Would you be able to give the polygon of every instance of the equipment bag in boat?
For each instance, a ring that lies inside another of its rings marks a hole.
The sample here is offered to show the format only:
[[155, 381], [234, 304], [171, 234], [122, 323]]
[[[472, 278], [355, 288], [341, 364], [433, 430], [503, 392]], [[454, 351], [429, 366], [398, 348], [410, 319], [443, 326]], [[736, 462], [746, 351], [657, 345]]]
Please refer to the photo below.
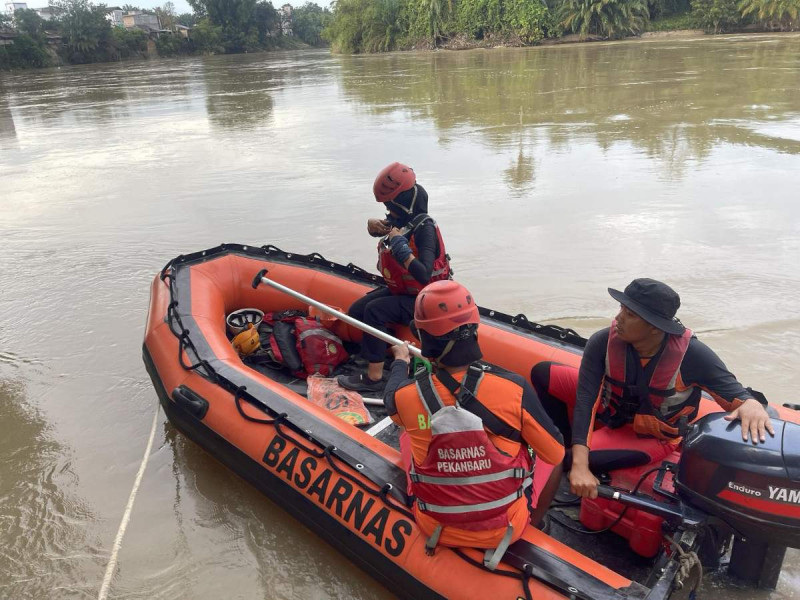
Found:
[[295, 376], [304, 378], [315, 373], [325, 376], [330, 376], [336, 367], [347, 359], [348, 355], [339, 337], [323, 327], [318, 318], [296, 317], [291, 322], [279, 321], [274, 324], [272, 332], [269, 336], [269, 351], [275, 360], [289, 369]]
[[366, 407], [360, 394], [354, 391], [346, 389], [340, 386], [335, 378], [328, 378], [318, 375], [308, 376], [308, 400], [315, 404], [324, 408], [343, 420], [354, 425], [369, 425], [372, 421], [371, 415]]

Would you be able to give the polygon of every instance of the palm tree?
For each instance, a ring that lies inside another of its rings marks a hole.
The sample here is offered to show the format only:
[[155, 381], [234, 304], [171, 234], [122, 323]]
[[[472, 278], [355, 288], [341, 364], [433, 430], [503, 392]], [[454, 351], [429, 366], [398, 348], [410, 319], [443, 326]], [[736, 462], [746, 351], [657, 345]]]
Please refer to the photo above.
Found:
[[800, 0], [741, 0], [738, 7], [743, 17], [754, 13], [758, 21], [764, 23], [769, 29], [791, 30], [796, 26], [800, 15]]
[[563, 26], [567, 29], [584, 36], [591, 34], [611, 38], [620, 37], [626, 34], [636, 34], [642, 29], [649, 18], [649, 13], [646, 0], [564, 0], [559, 9], [558, 15]]

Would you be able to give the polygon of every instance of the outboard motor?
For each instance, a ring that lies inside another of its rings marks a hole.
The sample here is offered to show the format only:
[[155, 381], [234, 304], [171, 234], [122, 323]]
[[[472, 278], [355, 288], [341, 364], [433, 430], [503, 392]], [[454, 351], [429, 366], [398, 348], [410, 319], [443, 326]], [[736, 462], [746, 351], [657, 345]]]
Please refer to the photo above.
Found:
[[765, 443], [742, 442], [740, 422], [725, 421], [723, 413], [715, 413], [700, 420], [692, 426], [685, 439], [675, 481], [678, 494], [685, 503], [723, 521], [733, 530], [735, 538], [728, 573], [760, 587], [772, 588], [776, 586], [787, 547], [800, 548], [800, 425], [773, 419], [774, 437], [768, 435]]

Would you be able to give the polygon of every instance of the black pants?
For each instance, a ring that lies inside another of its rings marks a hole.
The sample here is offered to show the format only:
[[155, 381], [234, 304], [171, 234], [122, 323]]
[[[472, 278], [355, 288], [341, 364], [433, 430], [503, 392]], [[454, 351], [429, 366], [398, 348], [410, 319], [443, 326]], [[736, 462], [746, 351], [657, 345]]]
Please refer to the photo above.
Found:
[[531, 371], [531, 382], [543, 407], [563, 436], [565, 447], [570, 448], [572, 444], [572, 429], [568, 409], [568, 405], [564, 395], [569, 394], [572, 398], [572, 404], [574, 405], [574, 395], [575, 391], [570, 388], [566, 390], [554, 389], [551, 385], [551, 367], [559, 368], [564, 366], [547, 360], [536, 364]]
[[[386, 287], [370, 292], [350, 306], [348, 313], [352, 317], [389, 334], [388, 323], [407, 325], [413, 318], [415, 297], [406, 295], [393, 295]], [[372, 363], [383, 362], [388, 344], [370, 335], [364, 334], [361, 352], [362, 357]]]

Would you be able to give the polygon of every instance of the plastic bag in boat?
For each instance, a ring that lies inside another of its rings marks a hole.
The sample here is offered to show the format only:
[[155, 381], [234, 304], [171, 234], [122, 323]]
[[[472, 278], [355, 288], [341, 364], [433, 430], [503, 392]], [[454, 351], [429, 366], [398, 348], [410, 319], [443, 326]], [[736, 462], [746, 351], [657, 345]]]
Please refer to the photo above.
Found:
[[354, 425], [367, 425], [371, 423], [372, 419], [362, 399], [361, 395], [354, 391], [348, 390], [340, 386], [335, 378], [328, 378], [318, 375], [313, 375], [308, 378], [308, 399], [313, 403], [326, 409], [345, 421]]

